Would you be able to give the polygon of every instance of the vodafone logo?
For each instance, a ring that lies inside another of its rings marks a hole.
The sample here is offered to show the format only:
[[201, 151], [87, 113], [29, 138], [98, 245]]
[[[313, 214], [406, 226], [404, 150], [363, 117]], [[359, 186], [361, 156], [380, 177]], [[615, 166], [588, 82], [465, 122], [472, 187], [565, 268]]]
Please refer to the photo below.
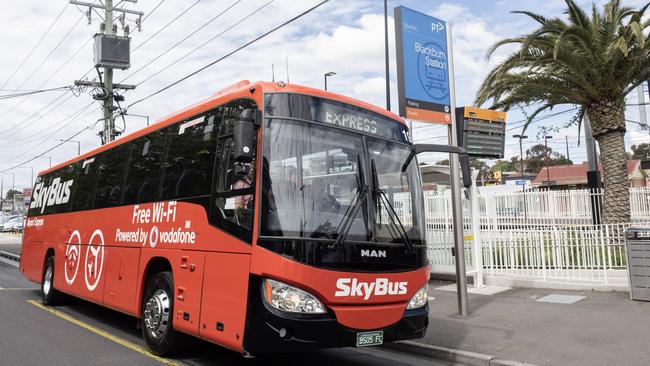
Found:
[[66, 247], [66, 251], [64, 269], [65, 279], [67, 284], [70, 285], [74, 283], [79, 267], [80, 260], [81, 254], [81, 237], [79, 231], [75, 230], [71, 235], [67, 242]]
[[103, 270], [104, 252], [104, 238], [101, 230], [97, 229], [93, 233], [90, 239], [86, 252], [85, 265], [84, 264], [85, 280], [86, 286], [90, 291], [94, 291], [98, 284]]
[[338, 291], [334, 292], [336, 297], [363, 297], [364, 300], [368, 300], [372, 296], [401, 295], [406, 294], [408, 290], [408, 282], [393, 282], [386, 278], [378, 278], [373, 282], [364, 282], [360, 281], [356, 278], [341, 278], [337, 280], [336, 285]]

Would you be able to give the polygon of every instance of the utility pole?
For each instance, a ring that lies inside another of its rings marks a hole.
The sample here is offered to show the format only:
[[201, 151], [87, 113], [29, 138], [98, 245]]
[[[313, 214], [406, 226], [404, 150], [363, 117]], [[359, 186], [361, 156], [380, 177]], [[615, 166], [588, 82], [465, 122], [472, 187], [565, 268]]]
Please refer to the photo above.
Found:
[[[106, 91], [106, 98], [104, 102], [104, 125], [103, 136], [106, 143], [113, 141], [115, 137], [115, 126], [113, 114], [113, 104], [114, 100], [113, 93], [113, 68], [109, 67], [104, 67], [104, 84]], [[113, 0], [105, 0], [105, 12], [104, 33], [108, 35], [113, 35]]]
[[520, 154], [521, 172], [522, 180], [525, 180], [525, 175], [524, 171], [525, 167], [524, 166], [523, 153], [523, 149], [522, 140], [528, 138], [528, 136], [524, 135], [517, 134], [512, 136], [515, 138], [519, 140]]
[[548, 144], [548, 139], [552, 139], [552, 136], [545, 135], [544, 137], [545, 147], [545, 153], [546, 171], [547, 179], [546, 184], [549, 189], [551, 185], [549, 167], [549, 163]]
[[523, 184], [522, 185], [523, 201], [524, 215], [524, 219], [527, 220], [527, 205], [525, 193], [526, 186], [525, 183], [525, 167], [523, 157], [523, 149], [522, 140], [528, 138], [528, 136], [519, 134], [518, 134], [513, 136], [513, 137], [518, 139], [519, 141], [520, 152], [521, 174]]
[[647, 117], [646, 113], [645, 94], [643, 88], [643, 83], [637, 87], [638, 104], [639, 110], [640, 124], [643, 128], [643, 126], [647, 127]]
[[568, 136], [565, 136], [566, 148], [566, 156], [567, 160], [570, 160], [569, 149]]
[[[132, 14], [138, 16], [136, 23], [138, 30], [141, 30], [141, 24], [143, 12], [120, 8], [113, 6], [113, 0], [105, 0], [103, 4], [97, 4], [74, 0], [68, 0], [73, 5], [88, 7], [87, 13], [89, 25], [92, 21], [92, 8], [104, 9], [104, 23], [100, 34], [96, 34], [94, 48], [95, 66], [99, 72], [100, 67], [104, 69], [103, 76], [99, 74], [99, 82], [80, 80], [75, 81], [75, 85], [92, 87], [98, 90], [93, 97], [98, 100], [102, 100], [103, 104], [104, 126], [101, 135], [103, 144], [113, 141], [117, 135], [115, 128], [114, 115], [115, 109], [114, 102], [123, 100], [123, 96], [115, 94], [115, 90], [125, 90], [134, 89], [135, 85], [122, 85], [113, 83], [114, 73], [114, 68], [126, 69], [130, 68], [130, 49], [129, 26], [125, 24], [126, 14]], [[114, 13], [120, 13], [118, 19], [124, 31], [124, 37], [116, 36], [117, 28], [114, 24]], [[137, 3], [137, 0], [124, 0], [120, 2]]]

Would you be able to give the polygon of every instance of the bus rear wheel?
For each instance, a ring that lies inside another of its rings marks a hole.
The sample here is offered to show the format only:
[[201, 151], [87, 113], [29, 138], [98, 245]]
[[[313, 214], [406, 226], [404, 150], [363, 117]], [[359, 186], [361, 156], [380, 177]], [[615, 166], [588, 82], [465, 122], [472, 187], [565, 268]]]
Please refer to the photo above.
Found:
[[166, 356], [178, 352], [182, 339], [183, 335], [173, 329], [173, 319], [174, 297], [173, 274], [169, 271], [165, 271], [156, 274], [149, 279], [143, 298], [142, 307], [142, 327], [143, 337], [148, 346], [154, 354], [161, 356]]
[[55, 289], [53, 284], [54, 282], [55, 258], [54, 256], [49, 256], [46, 261], [46, 263], [41, 284], [41, 288], [42, 302], [45, 305], [55, 305], [59, 302], [61, 298], [61, 294]]

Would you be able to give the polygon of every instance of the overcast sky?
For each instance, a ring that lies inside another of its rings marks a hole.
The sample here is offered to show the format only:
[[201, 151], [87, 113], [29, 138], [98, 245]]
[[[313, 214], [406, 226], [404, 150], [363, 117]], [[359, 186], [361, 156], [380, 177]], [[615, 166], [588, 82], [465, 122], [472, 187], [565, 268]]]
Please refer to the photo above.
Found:
[[[219, 89], [243, 79], [271, 80], [271, 64], [275, 65], [275, 78], [322, 89], [324, 72], [334, 71], [338, 74], [327, 81], [330, 90], [381, 106], [385, 106], [383, 36], [383, 2], [378, 0], [332, 0], [326, 5], [268, 38], [163, 93], [131, 108], [128, 113], [150, 116], [153, 121], [209, 96]], [[141, 33], [137, 31], [133, 15], [126, 20], [131, 29], [131, 69], [116, 72], [116, 83], [139, 84], [136, 90], [125, 94], [124, 106], [159, 89], [236, 48], [247, 41], [318, 3], [314, 0], [163, 0], [141, 0], [136, 4], [124, 2], [120, 6], [145, 12]], [[7, 2], [0, 14], [0, 40], [4, 54], [0, 59], [0, 94], [8, 94], [17, 89], [28, 90], [65, 86], [82, 77], [93, 78], [97, 74], [92, 68], [92, 35], [97, 32], [102, 21], [98, 13], [93, 13], [90, 26], [84, 13], [86, 9], [69, 5], [63, 0], [24, 0], [19, 2]], [[481, 80], [503, 53], [499, 53], [489, 63], [484, 59], [487, 48], [501, 38], [519, 35], [535, 26], [524, 16], [509, 14], [511, 10], [533, 10], [548, 16], [561, 15], [563, 0], [487, 1], [447, 1], [406, 0], [389, 2], [391, 64], [392, 108], [397, 111], [397, 97], [392, 10], [395, 6], [404, 5], [452, 22], [458, 106], [471, 104]], [[98, 146], [101, 123], [96, 123], [101, 116], [100, 104], [92, 100], [88, 91], [77, 96], [66, 90], [0, 101], [0, 171], [29, 159], [58, 144], [57, 139], [65, 139], [86, 128], [75, 140], [81, 140], [82, 152]], [[568, 127], [554, 132], [553, 149], [565, 152], [564, 138], [568, 135], [571, 158], [579, 163], [585, 159], [584, 146], [578, 146], [577, 127]], [[444, 127], [416, 124], [415, 137], [418, 142], [442, 143], [446, 140]], [[16, 170], [16, 187], [29, 186], [31, 166], [37, 171], [48, 167], [48, 157], [37, 159]], [[54, 163], [76, 156], [76, 144], [67, 143], [48, 153]], [[628, 144], [650, 141], [650, 135], [634, 124], [628, 124]], [[513, 111], [508, 114], [509, 136], [520, 131], [522, 111]], [[145, 126], [145, 118], [126, 117], [126, 134]], [[548, 125], [562, 127], [572, 117], [570, 112], [544, 121]], [[506, 156], [518, 155], [518, 143], [510, 137], [506, 140]], [[638, 107], [629, 107], [626, 117], [630, 120], [639, 121]], [[537, 127], [533, 126], [527, 133], [530, 137], [525, 147], [536, 143]], [[5, 189], [11, 183], [11, 175], [4, 174]], [[53, 23], [52, 27], [38, 47], [34, 47]], [[630, 1], [624, 2], [637, 7], [643, 0]], [[637, 100], [635, 92], [627, 101], [634, 104]], [[237, 26], [231, 26], [257, 10]], [[554, 112], [572, 108], [568, 106], [557, 108]], [[202, 26], [193, 36], [181, 41]], [[585, 6], [591, 1], [577, 1]], [[285, 65], [288, 58], [288, 75]]]

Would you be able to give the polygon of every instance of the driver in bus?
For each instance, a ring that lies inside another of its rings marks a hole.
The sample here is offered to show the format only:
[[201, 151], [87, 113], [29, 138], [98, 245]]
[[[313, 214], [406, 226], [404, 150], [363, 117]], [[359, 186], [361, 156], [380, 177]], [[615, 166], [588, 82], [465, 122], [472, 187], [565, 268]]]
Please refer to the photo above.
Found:
[[333, 213], [340, 212], [340, 204], [334, 196], [330, 194], [329, 189], [323, 178], [317, 178], [312, 181], [310, 188], [311, 190], [313, 199], [315, 203], [315, 211], [335, 212]]

